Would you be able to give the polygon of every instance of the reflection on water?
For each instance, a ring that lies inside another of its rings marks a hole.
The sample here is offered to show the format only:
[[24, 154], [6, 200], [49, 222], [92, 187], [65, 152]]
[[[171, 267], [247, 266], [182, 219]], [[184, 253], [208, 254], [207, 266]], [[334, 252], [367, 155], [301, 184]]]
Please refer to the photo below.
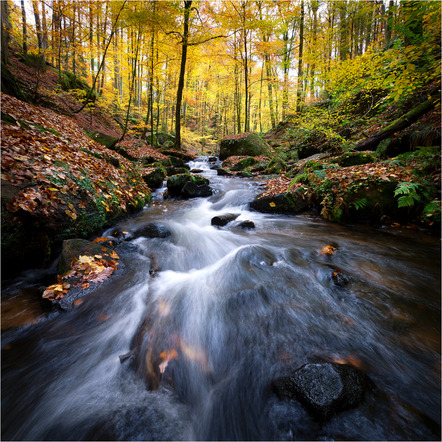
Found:
[[[211, 440], [345, 439], [350, 440], [432, 439], [440, 436], [440, 248], [432, 238], [422, 235], [403, 236], [364, 227], [333, 225], [312, 217], [267, 215], [249, 211], [248, 203], [259, 191], [259, 182], [217, 176], [205, 161], [190, 164], [210, 178], [216, 193], [210, 198], [185, 201], [163, 200], [159, 191], [155, 202], [137, 216], [121, 223], [121, 227], [130, 231], [152, 222], [162, 223], [172, 233], [168, 239], [138, 237], [119, 252], [128, 270], [100, 286], [76, 308], [23, 329], [11, 329], [2, 335], [2, 434], [4, 439], [93, 440]], [[358, 409], [341, 414], [322, 426], [311, 418], [298, 403], [279, 401], [269, 388], [272, 380], [312, 361], [334, 361], [358, 366], [370, 376], [382, 393]], [[212, 217], [228, 213], [239, 213], [237, 220], [253, 220], [255, 230], [242, 230], [233, 224], [220, 228], [211, 226]], [[157, 270], [155, 278], [148, 275], [153, 255]], [[323, 253], [327, 245], [333, 246], [333, 253]], [[120, 355], [128, 355], [128, 359], [120, 363]]]

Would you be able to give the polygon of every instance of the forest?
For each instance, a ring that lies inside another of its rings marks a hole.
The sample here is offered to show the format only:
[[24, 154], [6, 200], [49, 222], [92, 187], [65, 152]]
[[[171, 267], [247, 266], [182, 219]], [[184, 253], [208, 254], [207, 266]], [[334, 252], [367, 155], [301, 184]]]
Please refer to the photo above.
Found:
[[1, 228], [2, 440], [440, 440], [441, 434], [441, 297], [440, 226], [441, 218], [441, 1], [389, 0], [1, 0]]

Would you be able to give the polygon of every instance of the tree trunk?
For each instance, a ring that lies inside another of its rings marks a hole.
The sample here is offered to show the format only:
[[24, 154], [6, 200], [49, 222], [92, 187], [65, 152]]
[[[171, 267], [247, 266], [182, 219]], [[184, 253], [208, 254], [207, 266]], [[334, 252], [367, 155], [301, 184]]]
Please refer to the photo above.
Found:
[[380, 142], [392, 135], [396, 132], [400, 131], [414, 123], [417, 119], [429, 111], [436, 105], [433, 99], [430, 99], [419, 105], [404, 115], [392, 122], [386, 127], [374, 135], [360, 142], [355, 146], [354, 150], [358, 151], [373, 150], [377, 147]]
[[37, 37], [38, 43], [39, 55], [41, 55], [43, 59], [43, 64], [44, 62], [44, 50], [43, 35], [41, 27], [41, 24], [37, 0], [32, 0], [33, 9], [36, 25]]
[[24, 0], [21, 0], [22, 23], [23, 39], [22, 49], [24, 54], [27, 54], [27, 48], [28, 50], [27, 43], [27, 32], [26, 13], [24, 4]]
[[386, 36], [385, 34], [386, 46], [388, 47], [390, 46], [392, 38], [392, 32], [394, 17], [394, 0], [390, 0], [388, 9], [386, 27]]
[[9, 19], [9, 9], [7, 0], [3, 0], [1, 2], [1, 62], [6, 65], [9, 61], [9, 49], [10, 31], [11, 25]]
[[300, 111], [302, 107], [303, 95], [302, 91], [303, 63], [303, 56], [304, 34], [304, 0], [301, 0], [301, 8], [300, 31], [299, 55], [298, 60], [298, 71], [297, 94], [297, 111]]
[[348, 55], [348, 39], [347, 16], [347, 0], [339, 2], [340, 31], [340, 35], [339, 52], [340, 59], [344, 61]]
[[176, 105], [175, 128], [175, 149], [181, 149], [181, 107], [184, 84], [185, 70], [187, 55], [188, 44], [189, 28], [189, 19], [191, 10], [192, 0], [184, 0], [184, 27], [182, 45], [181, 63], [180, 70], [180, 74], [178, 84]]

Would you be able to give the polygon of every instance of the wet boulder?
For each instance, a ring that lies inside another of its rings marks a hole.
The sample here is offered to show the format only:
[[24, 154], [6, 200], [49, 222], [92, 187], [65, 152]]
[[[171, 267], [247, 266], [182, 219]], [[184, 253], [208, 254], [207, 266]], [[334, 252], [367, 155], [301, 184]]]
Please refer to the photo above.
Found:
[[166, 238], [172, 235], [169, 230], [165, 225], [158, 223], [150, 223], [135, 231], [135, 237], [160, 238]]
[[212, 195], [212, 191], [209, 186], [209, 180], [201, 176], [189, 174], [181, 174], [170, 176], [167, 181], [168, 194], [173, 197], [190, 198], [199, 197], [203, 197]]
[[272, 196], [271, 195], [267, 196], [258, 195], [250, 204], [250, 208], [259, 212], [268, 213], [277, 213], [296, 214], [308, 209], [308, 203], [304, 193], [304, 189], [301, 187], [292, 192], [288, 192], [279, 194]]
[[242, 171], [251, 166], [258, 164], [258, 161], [253, 157], [249, 157], [245, 158], [236, 163], [231, 169], [233, 171]]
[[123, 230], [123, 229], [118, 228], [114, 230], [113, 230], [111, 234], [112, 236], [120, 241], [131, 241], [133, 238], [134, 240], [134, 234], [131, 232], [127, 230]]
[[243, 220], [245, 221], [241, 221], [237, 226], [238, 227], [246, 230], [255, 229], [255, 225], [253, 221], [249, 220]]
[[373, 384], [366, 374], [352, 365], [333, 363], [321, 363], [317, 364], [311, 363], [303, 366], [296, 370], [286, 377], [278, 379], [273, 382], [273, 388], [280, 399], [292, 399], [300, 401], [311, 414], [318, 419], [325, 420], [337, 413], [357, 406], [364, 400], [366, 392], [373, 388]]
[[[99, 243], [94, 243], [94, 242], [79, 238], [64, 240], [62, 245], [62, 249], [59, 260], [58, 267], [58, 273], [63, 274], [69, 271], [72, 267], [71, 265], [72, 261], [82, 255], [89, 255], [93, 256], [102, 254], [103, 242]], [[108, 246], [107, 242], [105, 246]]]
[[225, 137], [221, 142], [219, 158], [223, 160], [231, 156], [259, 156], [267, 153], [269, 148], [266, 142], [256, 133], [244, 133]]
[[188, 181], [182, 189], [181, 193], [181, 197], [186, 199], [200, 197], [207, 197], [212, 195], [212, 191], [208, 184], [204, 183], [198, 184], [192, 181]]
[[143, 179], [149, 187], [151, 189], [156, 189], [162, 187], [163, 182], [165, 179], [166, 175], [164, 167], [161, 166], [156, 168], [151, 172], [142, 176]]
[[240, 214], [227, 213], [229, 214], [225, 214], [213, 217], [211, 220], [211, 225], [221, 227], [226, 225], [230, 222], [236, 219], [239, 215]]
[[217, 175], [220, 176], [231, 176], [232, 174], [224, 169], [222, 168], [218, 168], [217, 171]]

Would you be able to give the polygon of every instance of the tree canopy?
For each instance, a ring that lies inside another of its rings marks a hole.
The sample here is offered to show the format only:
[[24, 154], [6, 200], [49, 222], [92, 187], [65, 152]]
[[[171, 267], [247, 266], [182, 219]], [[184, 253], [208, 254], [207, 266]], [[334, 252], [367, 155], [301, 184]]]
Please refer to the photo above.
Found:
[[[82, 0], [71, 2], [56, 0], [23, 0], [19, 2], [2, 2], [2, 40], [2, 59], [7, 60], [7, 47], [44, 59], [58, 70], [62, 85], [67, 71], [93, 86], [85, 101], [86, 106], [93, 99], [137, 117], [144, 134], [160, 131], [175, 132], [181, 128], [204, 143], [207, 138], [219, 139], [229, 134], [252, 131], [266, 132], [283, 119], [302, 111], [304, 106], [324, 98], [330, 99], [333, 105], [341, 104], [357, 93], [377, 106], [400, 100], [423, 85], [436, 80], [440, 73], [440, 4], [436, 1], [381, 1], [313, 0], [247, 1], [243, 0], [209, 1], [158, 1]], [[388, 91], [381, 103], [376, 98], [380, 91]]]

